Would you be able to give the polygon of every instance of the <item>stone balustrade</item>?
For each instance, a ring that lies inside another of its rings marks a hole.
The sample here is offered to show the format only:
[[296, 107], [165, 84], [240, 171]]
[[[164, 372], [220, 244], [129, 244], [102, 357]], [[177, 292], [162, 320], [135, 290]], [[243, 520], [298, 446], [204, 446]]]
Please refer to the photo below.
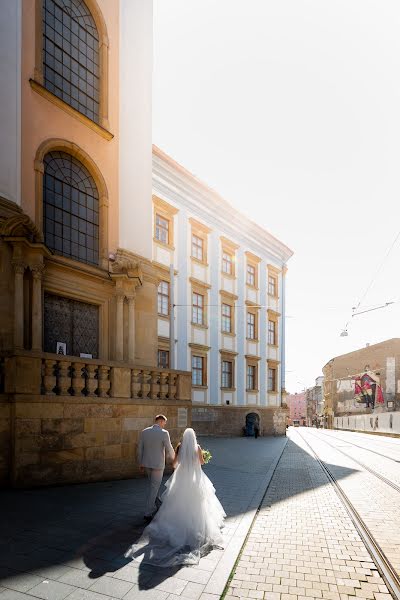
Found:
[[191, 400], [191, 387], [190, 374], [182, 371], [145, 367], [114, 362], [106, 362], [101, 360], [66, 357], [51, 353], [15, 351], [12, 356], [2, 357], [0, 368], [2, 385], [6, 393], [30, 393], [35, 395], [139, 399], [146, 401], [169, 400]]

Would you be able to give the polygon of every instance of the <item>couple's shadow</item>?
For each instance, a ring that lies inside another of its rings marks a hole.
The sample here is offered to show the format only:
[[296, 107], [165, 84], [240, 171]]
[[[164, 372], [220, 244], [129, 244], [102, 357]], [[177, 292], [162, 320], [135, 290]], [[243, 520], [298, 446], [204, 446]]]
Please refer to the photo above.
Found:
[[151, 540], [134, 551], [130, 557], [124, 557], [130, 546], [137, 544], [141, 538], [146, 525], [139, 521], [129, 521], [116, 527], [106, 533], [102, 533], [89, 539], [85, 545], [78, 549], [78, 553], [83, 559], [86, 566], [90, 571], [88, 575], [90, 579], [96, 579], [107, 575], [136, 584], [140, 590], [152, 589], [167, 579], [177, 574], [184, 565], [179, 565], [160, 568], [147, 564], [148, 559], [154, 558], [154, 549], [155, 545]]

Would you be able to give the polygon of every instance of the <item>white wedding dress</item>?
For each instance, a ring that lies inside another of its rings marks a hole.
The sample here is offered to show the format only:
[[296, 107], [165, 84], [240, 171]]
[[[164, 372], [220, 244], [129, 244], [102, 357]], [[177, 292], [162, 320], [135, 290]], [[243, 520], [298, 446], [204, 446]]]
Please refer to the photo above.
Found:
[[202, 556], [214, 547], [221, 547], [223, 541], [221, 533], [225, 516], [223, 508], [215, 494], [215, 489], [208, 477], [204, 474], [200, 464], [197, 441], [193, 429], [185, 429], [178, 456], [178, 463], [174, 473], [166, 483], [166, 489], [162, 496], [162, 505], [151, 522], [145, 529], [139, 541], [128, 549], [125, 555], [144, 563], [164, 567], [188, 564], [197, 564]]

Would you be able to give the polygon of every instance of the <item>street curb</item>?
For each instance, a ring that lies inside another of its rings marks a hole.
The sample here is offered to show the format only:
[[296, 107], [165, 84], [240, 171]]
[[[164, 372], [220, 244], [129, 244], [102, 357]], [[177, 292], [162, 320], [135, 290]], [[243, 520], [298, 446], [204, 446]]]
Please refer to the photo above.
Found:
[[274, 473], [289, 440], [286, 438], [281, 450], [270, 466], [265, 476], [250, 502], [246, 511], [240, 520], [232, 537], [199, 599], [200, 600], [219, 600], [224, 591], [241, 550], [245, 542], [259, 508], [271, 481]]

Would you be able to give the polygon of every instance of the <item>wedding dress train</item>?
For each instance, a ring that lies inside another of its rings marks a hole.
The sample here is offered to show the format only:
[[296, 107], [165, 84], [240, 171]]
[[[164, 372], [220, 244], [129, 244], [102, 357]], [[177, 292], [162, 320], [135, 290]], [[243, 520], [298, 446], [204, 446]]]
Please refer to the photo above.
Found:
[[162, 496], [162, 504], [152, 521], [145, 529], [138, 543], [130, 547], [124, 556], [134, 558], [144, 563], [164, 567], [186, 564], [197, 564], [202, 556], [212, 548], [221, 547], [223, 542], [221, 531], [225, 515], [223, 508], [215, 494], [215, 488], [202, 470], [198, 455], [198, 446], [195, 434], [191, 428], [184, 431], [182, 444], [179, 451], [177, 468], [166, 484], [166, 489]]

